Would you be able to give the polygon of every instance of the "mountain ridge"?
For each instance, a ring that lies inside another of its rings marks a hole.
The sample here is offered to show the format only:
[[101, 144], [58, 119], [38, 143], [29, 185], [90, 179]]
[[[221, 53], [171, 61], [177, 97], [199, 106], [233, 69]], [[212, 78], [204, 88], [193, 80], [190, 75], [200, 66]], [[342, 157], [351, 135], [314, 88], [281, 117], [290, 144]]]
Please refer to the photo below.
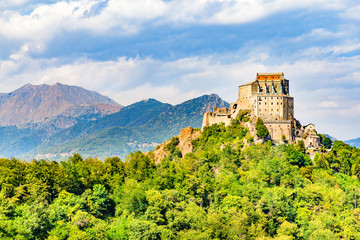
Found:
[[[140, 150], [144, 151], [148, 151], [172, 136], [177, 135], [181, 129], [189, 126], [201, 128], [203, 113], [217, 106], [220, 107], [230, 106], [216, 94], [211, 94], [192, 99], [176, 105], [166, 104], [154, 99], [150, 100], [143, 100], [125, 107], [120, 111], [97, 120], [75, 125], [59, 132], [50, 137], [47, 141], [32, 151], [31, 157], [35, 157], [38, 152], [42, 156], [47, 156], [55, 153], [58, 154], [76, 152], [86, 155], [95, 155], [101, 157], [108, 155], [119, 155], [123, 157], [132, 151]], [[108, 143], [113, 141], [113, 144]]]
[[83, 153], [90, 153], [94, 155], [118, 155], [125, 156], [131, 151], [142, 150], [146, 151], [150, 150], [173, 135], [177, 135], [181, 128], [191, 127], [201, 127], [203, 113], [211, 110], [216, 106], [221, 107], [230, 106], [215, 94], [205, 95], [173, 105], [161, 102], [151, 97], [124, 107], [107, 97], [93, 91], [89, 91], [84, 88], [57, 83], [53, 85], [42, 84], [38, 85], [27, 84], [12, 92], [0, 94], [0, 156], [9, 157], [22, 157], [26, 159], [31, 159], [37, 155], [44, 157], [57, 155], [63, 153], [67, 154], [77, 151]]
[[356, 146], [354, 147], [360, 148], [360, 137], [358, 138], [356, 138], [344, 141], [346, 143], [352, 146]]
[[[113, 100], [94, 91], [90, 91], [80, 87], [57, 83], [53, 85], [42, 84], [38, 85], [27, 84], [7, 94], [0, 94], [0, 125], [4, 126], [13, 125], [27, 127], [31, 127], [53, 118], [55, 118], [64, 114], [74, 116], [74, 118], [79, 117], [79, 114], [68, 114], [67, 111], [72, 108], [74, 113], [79, 112], [78, 110], [84, 109], [84, 105], [93, 106], [93, 110], [96, 109], [95, 114], [99, 113], [103, 115], [121, 110], [122, 106]], [[101, 107], [97, 104], [102, 104]]]

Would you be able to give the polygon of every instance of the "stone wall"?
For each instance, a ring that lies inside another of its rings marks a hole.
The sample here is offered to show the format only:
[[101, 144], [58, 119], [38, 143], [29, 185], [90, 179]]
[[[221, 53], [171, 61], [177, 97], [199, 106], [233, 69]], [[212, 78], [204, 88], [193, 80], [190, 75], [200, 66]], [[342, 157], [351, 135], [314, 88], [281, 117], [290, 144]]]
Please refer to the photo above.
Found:
[[[294, 118], [294, 99], [289, 94], [289, 80], [284, 78], [284, 73], [258, 73], [255, 81], [239, 86], [238, 91], [238, 98], [237, 102], [232, 103], [229, 109], [225, 109], [215, 108], [213, 112], [204, 113], [203, 126], [209, 126], [215, 123], [224, 122], [226, 126], [231, 123], [231, 119], [236, 117], [240, 110], [250, 110], [250, 115], [255, 118], [261, 117], [268, 129], [272, 139], [281, 142], [283, 134], [288, 142], [296, 142], [296, 139], [303, 139], [306, 145], [316, 147], [320, 146], [320, 140], [315, 131], [315, 126], [312, 124], [302, 127], [300, 123]], [[254, 123], [253, 122], [250, 127], [250, 131], [253, 136], [254, 133], [253, 127]]]
[[291, 121], [278, 121], [276, 122], [266, 122], [264, 123], [265, 125], [268, 129], [272, 140], [281, 141], [282, 139], [283, 134], [288, 142], [292, 140], [292, 126]]
[[256, 98], [256, 104], [254, 107], [254, 115], [261, 118], [265, 121], [291, 120], [293, 115], [293, 97], [274, 95], [268, 94], [266, 95], [258, 95]]
[[224, 125], [229, 125], [231, 122], [231, 115], [219, 115], [213, 112], [207, 112], [206, 114], [205, 112], [203, 119], [202, 128], [205, 126], [210, 126], [216, 123], [222, 122], [226, 124]]
[[252, 84], [249, 84], [245, 85], [239, 86], [238, 102], [238, 105], [241, 106], [241, 109], [246, 110], [252, 110], [253, 106], [252, 89]]

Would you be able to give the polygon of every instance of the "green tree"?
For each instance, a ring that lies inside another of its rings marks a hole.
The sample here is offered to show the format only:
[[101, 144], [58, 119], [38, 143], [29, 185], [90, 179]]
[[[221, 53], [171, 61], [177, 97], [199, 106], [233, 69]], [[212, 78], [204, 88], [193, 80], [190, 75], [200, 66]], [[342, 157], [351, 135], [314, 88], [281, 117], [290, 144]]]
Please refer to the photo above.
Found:
[[147, 203], [146, 198], [144, 186], [139, 182], [135, 181], [137, 180], [127, 178], [123, 185], [119, 186], [115, 189], [113, 198], [116, 204], [116, 215], [119, 216], [125, 212], [135, 213], [135, 215], [140, 215], [144, 213], [147, 207]]
[[257, 130], [257, 133], [256, 133], [258, 137], [262, 138], [266, 138], [269, 134], [269, 132], [262, 119], [260, 118], [258, 118], [255, 125], [255, 129]]
[[112, 216], [114, 213], [114, 204], [109, 195], [107, 191], [103, 185], [97, 184], [96, 186], [95, 184], [93, 190], [89, 189], [85, 191], [81, 196], [85, 199], [87, 211], [95, 216], [95, 217], [100, 218], [104, 218], [107, 216]]
[[296, 145], [296, 149], [301, 152], [301, 153], [306, 154], [306, 149], [305, 144], [303, 140], [298, 140], [300, 141], [297, 141]]
[[127, 156], [125, 164], [126, 172], [128, 177], [138, 180], [143, 180], [150, 176], [155, 169], [155, 163], [147, 156], [143, 153], [139, 151], [138, 151], [134, 153], [131, 153]]
[[51, 225], [49, 219], [49, 214], [47, 209], [46, 206], [41, 203], [37, 202], [32, 203], [34, 204], [24, 206], [23, 212], [23, 216], [21, 222], [21, 227], [22, 227], [25, 234], [24, 234], [27, 239], [45, 239], [48, 235], [48, 233], [51, 229]]
[[332, 145], [332, 142], [330, 138], [329, 137], [325, 137], [327, 138], [323, 139], [322, 143], [323, 145], [326, 149], [330, 149]]

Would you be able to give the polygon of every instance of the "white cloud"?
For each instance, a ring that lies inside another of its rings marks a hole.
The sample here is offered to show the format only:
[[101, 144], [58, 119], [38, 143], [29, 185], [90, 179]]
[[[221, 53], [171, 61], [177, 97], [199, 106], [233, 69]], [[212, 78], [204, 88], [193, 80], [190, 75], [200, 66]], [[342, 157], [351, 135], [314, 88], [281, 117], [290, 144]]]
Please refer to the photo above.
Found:
[[323, 101], [319, 103], [318, 106], [324, 108], [334, 108], [338, 107], [338, 104], [336, 102], [330, 101]]
[[312, 29], [311, 32], [303, 34], [292, 39], [287, 39], [290, 41], [297, 43], [304, 41], [308, 41], [310, 39], [320, 40], [333, 39], [339, 39], [348, 36], [353, 33], [352, 29], [347, 29], [344, 27], [346, 29], [341, 29], [341, 31], [336, 32], [332, 31], [328, 31], [330, 30], [324, 28], [320, 28]]
[[[21, 40], [27, 43], [36, 44], [44, 47], [48, 41], [53, 39], [57, 35], [64, 32], [69, 32], [79, 30], [85, 30], [93, 33], [110, 34], [132, 34], [137, 32], [139, 27], [143, 22], [150, 21], [161, 15], [164, 10], [165, 6], [163, 2], [159, 0], [141, 0], [137, 1], [125, 0], [119, 1], [111, 0], [106, 3], [102, 0], [82, 0], [78, 1], [62, 1], [52, 4], [44, 4], [38, 5], [30, 14], [21, 14], [15, 11], [4, 11], [0, 12], [0, 35], [8, 39]], [[106, 4], [99, 13], [92, 14], [93, 7], [101, 3]]]
[[[344, 139], [360, 136], [359, 132], [332, 129], [335, 122], [339, 124], [346, 121], [348, 128], [360, 129], [360, 122], [352, 116], [359, 116], [358, 109], [351, 106], [358, 106], [360, 98], [359, 94], [360, 88], [360, 56], [347, 57], [311, 58], [304, 55], [296, 56], [297, 60], [290, 61], [294, 56], [286, 58], [276, 56], [269, 50], [263, 48], [250, 51], [244, 55], [236, 52], [219, 56], [204, 56], [183, 58], [171, 61], [165, 61], [148, 58], [119, 58], [115, 60], [101, 61], [90, 60], [85, 58], [73, 60], [56, 58], [50, 59], [32, 59], [28, 54], [31, 49], [37, 49], [36, 45], [24, 44], [18, 52], [14, 53], [6, 60], [0, 60], [0, 87], [3, 92], [9, 92], [27, 83], [38, 84], [44, 83], [48, 84], [61, 83], [81, 86], [91, 90], [98, 91], [125, 105], [147, 98], [155, 98], [161, 101], [175, 104], [203, 94], [217, 93], [224, 99], [230, 102], [237, 99], [237, 86], [250, 81], [254, 79], [257, 72], [285, 72], [286, 78], [290, 79], [291, 93], [295, 98], [295, 116], [304, 123], [314, 122], [322, 133], [331, 129], [334, 136]], [[337, 52], [347, 52], [359, 48], [358, 42], [351, 45], [338, 45]], [[303, 52], [311, 52], [306, 48]]]
[[0, 3], [0, 10], [3, 9], [5, 9], [13, 7], [20, 6], [24, 5], [33, 1], [34, 0], [1, 0]]
[[[15, 11], [7, 10], [0, 11], [0, 35], [9, 39], [21, 40], [25, 43], [35, 43], [42, 46], [59, 34], [65, 32], [83, 30], [98, 34], [131, 34], [138, 33], [141, 29], [153, 24], [236, 24], [249, 22], [290, 10], [317, 7], [317, 9], [334, 9], [341, 10], [347, 8], [342, 0], [305, 0], [301, 1], [279, 0], [266, 1], [262, 0], [208, 0], [192, 1], [188, 0], [180, 1], [144, 0], [110, 0], [106, 2], [102, 0], [71, 0], [69, 1], [60, 1], [50, 4], [37, 4], [30, 13], [23, 14]], [[16, 0], [13, 4], [20, 5], [32, 1]], [[3, 5], [9, 5], [11, 1], [5, 1]]]
[[355, 20], [360, 20], [360, 16], [359, 11], [360, 13], [360, 5], [358, 5], [347, 9], [344, 13], [343, 16], [347, 17], [348, 18], [357, 19]]

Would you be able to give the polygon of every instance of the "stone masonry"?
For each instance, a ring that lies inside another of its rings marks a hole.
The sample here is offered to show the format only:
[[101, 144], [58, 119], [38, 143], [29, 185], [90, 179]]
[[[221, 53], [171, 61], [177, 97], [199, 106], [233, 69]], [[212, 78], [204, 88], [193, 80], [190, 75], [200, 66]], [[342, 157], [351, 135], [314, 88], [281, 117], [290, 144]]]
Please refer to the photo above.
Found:
[[[249, 110], [251, 115], [255, 118], [261, 118], [268, 129], [272, 140], [280, 141], [285, 137], [286, 141], [294, 143], [302, 139], [308, 148], [320, 146], [320, 139], [316, 133], [315, 127], [312, 123], [303, 127], [294, 117], [294, 99], [290, 96], [289, 89], [289, 80], [284, 78], [284, 73], [257, 73], [256, 79], [253, 81], [238, 87], [238, 101], [231, 103], [230, 108], [215, 108], [213, 112], [208, 112], [204, 114], [203, 122], [203, 126], [209, 126], [215, 123], [223, 122], [227, 125], [230, 124], [231, 120], [237, 117], [240, 110]], [[250, 124], [255, 125], [255, 121]], [[252, 128], [255, 126], [248, 126]]]

